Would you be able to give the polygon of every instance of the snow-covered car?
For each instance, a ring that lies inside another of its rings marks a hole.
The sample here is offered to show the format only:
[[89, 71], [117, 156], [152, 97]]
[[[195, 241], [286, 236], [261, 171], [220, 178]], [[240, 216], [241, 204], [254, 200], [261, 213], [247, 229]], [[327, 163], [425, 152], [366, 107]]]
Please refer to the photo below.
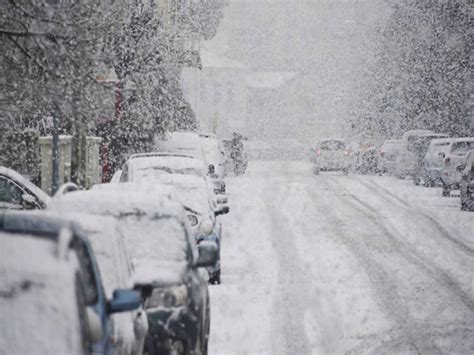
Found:
[[[425, 177], [424, 166], [424, 159], [426, 155], [427, 151], [432, 140], [439, 139], [448, 138], [448, 134], [443, 134], [429, 133], [431, 134], [426, 134], [415, 137], [409, 145], [408, 150], [413, 153], [414, 153], [415, 161], [413, 168], [413, 181], [415, 185], [419, 185], [421, 183], [425, 184], [424, 175]], [[430, 186], [430, 182], [426, 182], [426, 185]]]
[[396, 156], [397, 156], [401, 142], [401, 140], [397, 139], [389, 139], [384, 142], [380, 148], [377, 160], [377, 169], [380, 173], [384, 173], [393, 174], [395, 167]]
[[[149, 327], [145, 348], [147, 354], [156, 354], [158, 349], [171, 351], [174, 347], [183, 346], [186, 354], [201, 353], [206, 348], [209, 334], [209, 299], [206, 279], [201, 274], [199, 268], [214, 264], [217, 252], [215, 244], [202, 247], [202, 255], [204, 259], [200, 259], [188, 224], [183, 206], [161, 190], [150, 185], [144, 190], [140, 184], [101, 184], [88, 191], [80, 191], [68, 194], [55, 201], [55, 206], [62, 211], [72, 211], [85, 210], [96, 215], [114, 217], [127, 242], [134, 269], [133, 283], [136, 289], [141, 291], [145, 304]], [[146, 292], [147, 285], [151, 293]]]
[[474, 150], [471, 150], [466, 157], [465, 163], [458, 167], [461, 172], [462, 176], [460, 184], [460, 196], [461, 208], [462, 210], [473, 211], [474, 209]]
[[182, 154], [190, 156], [201, 161], [205, 161], [204, 155], [202, 150], [201, 139], [198, 133], [186, 131], [176, 131], [172, 132], [167, 132], [165, 136], [161, 139], [155, 141], [155, 146], [158, 152], [169, 153]]
[[341, 139], [326, 139], [319, 141], [315, 147], [311, 149], [311, 153], [310, 160], [313, 164], [313, 172], [316, 176], [322, 171], [342, 171], [346, 176], [349, 172], [350, 166], [351, 164], [350, 151], [345, 141]]
[[440, 139], [433, 139], [430, 143], [423, 161], [422, 177], [425, 186], [432, 186], [441, 184], [441, 174], [443, 162], [443, 158], [440, 156], [440, 152], [446, 154], [448, 151], [450, 146], [451, 138], [442, 138]]
[[[75, 211], [69, 209], [64, 202], [59, 202], [60, 212], [56, 210], [61, 216], [76, 220], [85, 229], [97, 258], [104, 285], [106, 296], [111, 299], [114, 289], [132, 289], [132, 267], [130, 258], [127, 252], [128, 248], [123, 234], [114, 218], [110, 216], [104, 216], [86, 213], [83, 209]], [[113, 336], [117, 355], [138, 355], [142, 354], [146, 335], [148, 330], [148, 324], [146, 316], [141, 307], [136, 310], [112, 315], [113, 327]], [[88, 193], [91, 198], [89, 203], [95, 203], [94, 194]], [[78, 194], [70, 194], [71, 198], [77, 197], [84, 198]], [[55, 201], [50, 207], [55, 210]]]
[[35, 209], [45, 209], [51, 198], [43, 191], [20, 174], [13, 170], [5, 167], [0, 166], [0, 209], [26, 210]]
[[220, 194], [225, 193], [225, 184], [223, 180], [217, 177], [212, 177], [208, 176], [208, 171], [203, 161], [195, 158], [191, 156], [173, 153], [143, 153], [131, 155], [123, 167], [120, 180], [122, 182], [135, 182], [155, 176], [166, 174], [176, 174], [196, 176], [208, 179], [212, 185], [215, 193]]
[[53, 241], [58, 241], [63, 230], [70, 230], [72, 235], [69, 247], [77, 256], [80, 267], [81, 275], [84, 281], [85, 303], [99, 319], [99, 323], [102, 330], [101, 335], [95, 338], [92, 344], [92, 353], [111, 355], [116, 354], [116, 346], [113, 336], [113, 322], [110, 315], [117, 313], [131, 311], [138, 308], [140, 304], [140, 299], [137, 293], [130, 289], [118, 289], [113, 292], [111, 299], [107, 299], [102, 281], [101, 273], [94, 252], [84, 229], [76, 222], [61, 218], [51, 213], [3, 212], [0, 216], [0, 231], [29, 234]]
[[450, 196], [451, 190], [459, 188], [459, 184], [461, 181], [462, 176], [461, 172], [457, 169], [459, 165], [463, 164], [469, 151], [474, 149], [474, 137], [465, 137], [463, 138], [455, 138], [451, 140], [446, 153], [442, 152], [438, 154], [443, 158], [443, 162], [441, 175], [442, 187], [442, 195], [446, 197]]
[[91, 337], [83, 284], [78, 266], [78, 261], [69, 255], [68, 245], [70, 233], [63, 232], [61, 240], [55, 241], [36, 237], [28, 233], [17, 233], [0, 231], [0, 310], [1, 315], [0, 354], [36, 354], [41, 355], [60, 354], [85, 355], [90, 353]]
[[395, 176], [400, 179], [404, 179], [409, 175], [413, 176], [416, 161], [416, 157], [415, 152], [413, 148], [413, 144], [419, 136], [430, 134], [434, 134], [434, 132], [427, 130], [409, 130], [402, 135], [401, 142], [399, 147], [399, 151], [396, 157], [395, 168]]

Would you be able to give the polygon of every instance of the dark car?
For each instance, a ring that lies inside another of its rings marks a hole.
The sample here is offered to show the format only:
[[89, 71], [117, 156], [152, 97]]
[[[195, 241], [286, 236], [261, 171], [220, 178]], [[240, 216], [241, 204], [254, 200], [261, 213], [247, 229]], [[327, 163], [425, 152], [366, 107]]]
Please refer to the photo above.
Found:
[[22, 234], [29, 234], [34, 237], [45, 238], [56, 240], [60, 238], [60, 234], [65, 230], [69, 230], [72, 234], [69, 247], [74, 250], [78, 258], [85, 293], [85, 304], [89, 307], [99, 316], [102, 329], [102, 337], [92, 344], [92, 352], [110, 355], [115, 354], [112, 336], [113, 332], [113, 325], [110, 318], [111, 313], [125, 312], [138, 308], [140, 304], [139, 294], [132, 290], [114, 290], [113, 300], [107, 300], [105, 294], [101, 276], [95, 256], [86, 234], [82, 227], [76, 223], [41, 213], [11, 212], [1, 212], [0, 217], [0, 231]]
[[460, 184], [460, 191], [461, 209], [468, 211], [474, 211], [474, 150], [468, 153], [465, 164], [461, 165], [459, 169], [462, 173], [462, 178]]

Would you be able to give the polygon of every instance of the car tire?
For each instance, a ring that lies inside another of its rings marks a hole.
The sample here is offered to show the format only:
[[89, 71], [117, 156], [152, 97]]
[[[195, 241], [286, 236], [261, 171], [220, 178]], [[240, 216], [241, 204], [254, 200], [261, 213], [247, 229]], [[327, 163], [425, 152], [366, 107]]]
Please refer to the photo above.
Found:
[[449, 186], [445, 185], [443, 185], [442, 188], [442, 196], [445, 197], [450, 197], [450, 194], [451, 190]]
[[221, 283], [221, 279], [220, 274], [221, 274], [220, 270], [216, 272], [216, 274], [209, 279], [209, 284], [214, 285], [222, 284]]

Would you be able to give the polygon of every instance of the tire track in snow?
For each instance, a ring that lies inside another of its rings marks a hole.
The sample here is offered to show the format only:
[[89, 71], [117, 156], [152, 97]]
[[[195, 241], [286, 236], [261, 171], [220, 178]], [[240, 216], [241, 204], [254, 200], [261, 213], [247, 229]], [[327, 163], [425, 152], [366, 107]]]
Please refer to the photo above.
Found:
[[379, 195], [385, 199], [390, 202], [397, 201], [399, 206], [404, 208], [411, 213], [420, 215], [428, 220], [431, 224], [435, 225], [444, 238], [454, 244], [463, 251], [467, 253], [472, 256], [474, 256], [474, 249], [469, 246], [465, 244], [458, 238], [453, 237], [451, 233], [432, 216], [425, 212], [417, 208], [412, 206], [407, 202], [394, 194], [390, 191], [371, 180], [363, 180], [359, 177], [353, 179], [367, 188], [373, 191], [372, 188], [379, 190]]
[[[442, 353], [442, 351], [428, 335], [428, 330], [424, 329], [425, 324], [421, 324], [411, 315], [409, 307], [400, 293], [400, 283], [394, 275], [384, 267], [383, 259], [379, 261], [380, 257], [388, 256], [393, 253], [392, 258], [401, 258], [415, 264], [418, 268], [423, 265], [416, 261], [416, 257], [408, 253], [404, 246], [394, 241], [394, 237], [385, 226], [375, 222], [376, 210], [359, 199], [353, 199], [351, 193], [340, 185], [336, 186], [324, 178], [318, 180], [323, 182], [334, 191], [334, 197], [345, 206], [361, 215], [361, 220], [367, 220], [384, 238], [380, 240], [362, 238], [358, 239], [353, 230], [346, 226], [346, 221], [339, 216], [340, 211], [332, 212], [336, 206], [332, 204], [318, 204], [321, 213], [325, 213], [335, 228], [335, 237], [339, 239], [343, 245], [350, 249], [357, 258], [369, 277], [382, 311], [394, 322], [396, 331], [401, 334], [397, 337], [392, 337], [389, 343], [380, 339], [382, 343], [378, 349], [386, 349], [390, 345], [396, 347], [398, 351], [414, 351], [418, 353]], [[473, 304], [456, 290], [455, 294], [465, 301], [467, 306], [470, 310]], [[443, 284], [451, 290], [452, 284], [444, 280]], [[344, 195], [340, 196], [341, 189], [345, 190]], [[436, 274], [430, 271], [430, 276]], [[311, 188], [310, 193], [315, 193]], [[426, 266], [422, 270], [426, 272]], [[472, 335], [472, 329], [468, 333]], [[363, 209], [360, 208], [362, 202]], [[439, 277], [435, 280], [439, 282]]]
[[[275, 338], [273, 354], [311, 354], [311, 346], [306, 334], [304, 320], [306, 310], [311, 300], [311, 285], [309, 281], [311, 276], [307, 269], [303, 267], [296, 247], [291, 228], [285, 223], [287, 219], [284, 213], [278, 209], [285, 206], [280, 190], [281, 182], [277, 183], [269, 183], [264, 191], [264, 199], [267, 204], [267, 208], [272, 224], [274, 243], [274, 248], [279, 259], [278, 284], [276, 297], [274, 303], [274, 313], [278, 320], [274, 325], [274, 334], [281, 334], [282, 338]], [[284, 185], [291, 184], [291, 179]]]

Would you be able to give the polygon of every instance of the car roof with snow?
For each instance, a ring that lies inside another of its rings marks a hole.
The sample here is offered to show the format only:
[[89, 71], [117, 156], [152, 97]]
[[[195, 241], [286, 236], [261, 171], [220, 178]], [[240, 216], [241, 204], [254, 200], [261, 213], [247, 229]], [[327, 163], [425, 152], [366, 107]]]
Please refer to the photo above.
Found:
[[8, 320], [8, 326], [4, 327], [0, 333], [0, 349], [7, 354], [83, 354], [82, 346], [83, 342], [79, 316], [76, 289], [76, 281], [77, 263], [69, 257], [59, 258], [57, 251], [58, 244], [48, 239], [31, 237], [27, 234], [18, 235], [7, 232], [0, 232], [0, 290], [2, 294], [0, 298], [0, 308], [2, 312], [2, 318]]
[[117, 216], [131, 214], [135, 214], [172, 215], [178, 217], [183, 216], [183, 207], [177, 202], [172, 200], [169, 194], [161, 192], [159, 189], [150, 190], [146, 190], [134, 188], [132, 183], [130, 187], [126, 187], [126, 183], [118, 184], [103, 184], [109, 186], [103, 186], [88, 190], [71, 192], [52, 200], [49, 209], [59, 212], [64, 211], [85, 211], [89, 213], [95, 213], [103, 215], [110, 215]]

